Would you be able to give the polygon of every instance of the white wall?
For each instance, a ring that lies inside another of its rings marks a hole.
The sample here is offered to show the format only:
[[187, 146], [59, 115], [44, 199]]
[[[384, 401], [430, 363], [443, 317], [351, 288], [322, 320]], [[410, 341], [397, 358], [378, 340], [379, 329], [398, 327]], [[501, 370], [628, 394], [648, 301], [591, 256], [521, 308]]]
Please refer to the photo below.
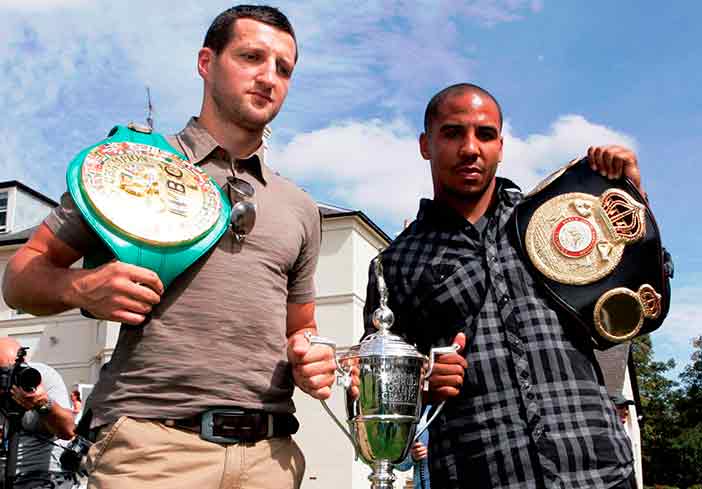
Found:
[[[370, 261], [385, 244], [360, 219], [353, 217], [326, 219], [324, 220], [322, 245], [316, 278], [317, 288], [317, 319], [319, 334], [335, 341], [339, 347], [357, 344], [363, 333], [363, 309], [367, 280], [367, 272]], [[302, 429], [296, 438], [306, 456], [307, 466], [303, 488], [365, 489], [370, 486], [367, 477], [371, 470], [360, 461], [354, 462], [354, 450], [346, 437], [327, 414], [320, 403], [297, 390], [294, 397]], [[328, 405], [345, 426], [346, 419], [343, 388], [336, 386]], [[403, 485], [398, 482], [396, 488]]]
[[[635, 404], [628, 406], [629, 412], [625, 428], [632, 442], [632, 446], [634, 455], [634, 467], [638, 489], [643, 489], [642, 469], [641, 440], [640, 428], [638, 420], [638, 415]], [[622, 394], [627, 399], [634, 399], [629, 370], [627, 365], [625, 373], [625, 380]]]
[[22, 189], [16, 188], [14, 207], [14, 225], [11, 231], [16, 232], [32, 227], [42, 222], [49, 213], [52, 207], [47, 203], [24, 191]]
[[[7, 265], [7, 263], [10, 257], [16, 250], [19, 246], [7, 246], [0, 249], [0, 271], [4, 276], [4, 271]], [[1, 293], [0, 296], [0, 321], [14, 318], [14, 313], [7, 305], [4, 301]]]

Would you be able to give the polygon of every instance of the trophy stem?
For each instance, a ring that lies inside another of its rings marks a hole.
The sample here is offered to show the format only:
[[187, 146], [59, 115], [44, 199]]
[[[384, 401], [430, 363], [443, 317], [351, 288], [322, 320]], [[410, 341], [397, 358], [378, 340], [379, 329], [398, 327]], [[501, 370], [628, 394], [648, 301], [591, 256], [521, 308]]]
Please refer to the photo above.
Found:
[[393, 465], [387, 460], [378, 460], [373, 465], [373, 471], [369, 477], [371, 484], [371, 489], [393, 489], [396, 478], [393, 472]]

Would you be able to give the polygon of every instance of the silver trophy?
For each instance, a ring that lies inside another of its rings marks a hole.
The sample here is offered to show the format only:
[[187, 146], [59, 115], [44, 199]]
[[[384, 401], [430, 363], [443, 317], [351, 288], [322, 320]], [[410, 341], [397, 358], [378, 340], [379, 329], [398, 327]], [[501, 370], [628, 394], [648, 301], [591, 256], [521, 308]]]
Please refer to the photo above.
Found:
[[[359, 344], [339, 349], [333, 341], [320, 337], [308, 336], [310, 343], [328, 345], [334, 349], [339, 379], [345, 388], [348, 431], [323, 400], [322, 405], [349, 439], [364, 462], [373, 468], [369, 477], [372, 489], [392, 489], [395, 478], [392, 465], [403, 461], [412, 445], [422, 432], [416, 433], [421, 413], [421, 391], [428, 388], [428, 378], [431, 373], [436, 355], [453, 352], [457, 349], [456, 345], [432, 349], [428, 357], [418, 352], [416, 348], [389, 331], [394, 321], [393, 312], [387, 307], [388, 291], [383, 277], [381, 260], [378, 256], [373, 262], [380, 298], [380, 307], [374, 311], [372, 322], [378, 331], [368, 336]], [[442, 402], [424, 429], [433, 421], [442, 407]]]

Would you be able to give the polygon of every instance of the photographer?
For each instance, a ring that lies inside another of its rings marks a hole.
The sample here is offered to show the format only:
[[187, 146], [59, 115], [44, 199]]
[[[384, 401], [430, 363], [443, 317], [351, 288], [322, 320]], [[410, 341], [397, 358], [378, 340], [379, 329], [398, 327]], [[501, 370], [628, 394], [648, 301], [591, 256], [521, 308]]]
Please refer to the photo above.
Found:
[[[61, 377], [52, 367], [39, 363], [30, 363], [30, 367], [37, 370], [41, 375], [41, 383], [32, 391], [27, 391], [16, 385], [12, 385], [7, 392], [0, 393], [3, 407], [13, 406], [12, 412], [21, 412], [16, 460], [16, 469], [14, 475], [13, 488], [18, 489], [45, 488], [68, 489], [73, 485], [73, 474], [62, 471], [59, 461], [65, 443], [57, 439], [67, 440], [73, 437], [75, 425], [66, 387]], [[0, 338], [0, 369], [7, 371], [17, 367], [15, 363], [20, 344], [11, 337]], [[3, 443], [2, 455], [0, 459], [0, 474], [3, 480], [3, 487], [7, 486], [9, 481], [5, 480], [5, 465], [12, 448], [8, 439], [11, 433], [4, 432], [2, 437]], [[4, 419], [4, 427], [8, 430], [8, 419]], [[11, 400], [6, 397], [11, 396]]]

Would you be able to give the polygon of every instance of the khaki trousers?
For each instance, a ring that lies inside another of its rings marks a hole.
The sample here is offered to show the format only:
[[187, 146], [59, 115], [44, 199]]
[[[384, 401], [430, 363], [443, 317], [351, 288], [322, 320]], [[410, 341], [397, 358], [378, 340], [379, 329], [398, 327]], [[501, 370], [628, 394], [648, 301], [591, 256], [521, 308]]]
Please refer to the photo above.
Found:
[[123, 417], [115, 423], [101, 430], [94, 445], [89, 450], [86, 463], [89, 475], [88, 488], [93, 489], [260, 489], [298, 489], [301, 483], [305, 467], [304, 455], [291, 437], [274, 438], [250, 444], [223, 445], [202, 440], [197, 433], [166, 426], [156, 421]]

